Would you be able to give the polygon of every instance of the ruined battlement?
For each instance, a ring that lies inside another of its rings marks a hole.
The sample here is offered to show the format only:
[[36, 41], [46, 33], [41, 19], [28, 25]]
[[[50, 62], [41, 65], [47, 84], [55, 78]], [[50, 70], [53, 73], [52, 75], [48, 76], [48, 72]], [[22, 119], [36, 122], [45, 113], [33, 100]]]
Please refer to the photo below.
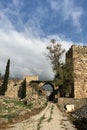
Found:
[[[78, 56], [79, 54], [83, 55], [83, 54], [87, 56], [87, 46], [74, 45], [72, 45], [70, 49], [68, 51], [67, 50], [66, 57], [69, 57], [74, 58], [75, 55], [76, 57], [76, 53]], [[71, 57], [71, 56], [72, 56], [72, 57]]]
[[82, 51], [84, 51], [82, 50], [87, 51], [87, 46], [76, 45], [72, 45], [71, 48], [73, 48], [74, 51], [79, 51], [77, 50]]
[[26, 79], [26, 82], [29, 83], [31, 81], [38, 81], [39, 80], [38, 76], [30, 76], [26, 75], [28, 76], [24, 76], [24, 79]]

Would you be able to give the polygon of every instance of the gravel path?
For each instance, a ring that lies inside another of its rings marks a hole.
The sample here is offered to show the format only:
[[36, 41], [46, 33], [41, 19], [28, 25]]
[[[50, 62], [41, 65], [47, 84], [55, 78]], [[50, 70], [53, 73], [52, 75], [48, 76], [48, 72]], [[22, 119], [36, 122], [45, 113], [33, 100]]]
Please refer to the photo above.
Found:
[[39, 114], [28, 119], [19, 123], [15, 124], [8, 129], [6, 130], [76, 130], [73, 125], [69, 122], [68, 118], [64, 116], [64, 114], [60, 112], [60, 111], [55, 104], [51, 103], [48, 103], [48, 106], [41, 112]]

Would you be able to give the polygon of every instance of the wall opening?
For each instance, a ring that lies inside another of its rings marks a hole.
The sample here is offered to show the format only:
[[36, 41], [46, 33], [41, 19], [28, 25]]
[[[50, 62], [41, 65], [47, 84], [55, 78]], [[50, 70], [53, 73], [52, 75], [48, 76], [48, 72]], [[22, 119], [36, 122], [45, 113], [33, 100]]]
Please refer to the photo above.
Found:
[[54, 86], [53, 85], [49, 83], [45, 83], [42, 87], [43, 91], [45, 91], [46, 95], [48, 101], [53, 101], [55, 97], [54, 92]]

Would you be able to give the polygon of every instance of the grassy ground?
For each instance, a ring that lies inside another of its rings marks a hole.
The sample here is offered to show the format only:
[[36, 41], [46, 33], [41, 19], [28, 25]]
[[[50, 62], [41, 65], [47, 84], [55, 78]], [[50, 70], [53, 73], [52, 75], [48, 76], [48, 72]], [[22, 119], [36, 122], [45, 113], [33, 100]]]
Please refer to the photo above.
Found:
[[[0, 99], [0, 129], [4, 129], [9, 126], [9, 124], [15, 123], [26, 119], [33, 115], [34, 115], [40, 112], [43, 108], [40, 108], [34, 109], [33, 106], [32, 102], [28, 103], [28, 105], [24, 103], [26, 102], [20, 100], [6, 99]], [[44, 108], [46, 105], [45, 103], [45, 105]]]

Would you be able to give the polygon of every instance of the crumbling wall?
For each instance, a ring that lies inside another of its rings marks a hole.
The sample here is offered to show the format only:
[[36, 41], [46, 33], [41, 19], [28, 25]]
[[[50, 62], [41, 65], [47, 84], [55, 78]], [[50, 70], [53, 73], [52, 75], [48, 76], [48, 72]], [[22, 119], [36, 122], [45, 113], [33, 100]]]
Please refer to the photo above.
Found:
[[[8, 87], [7, 86], [7, 91], [5, 92], [5, 96], [12, 98], [18, 98], [20, 94], [19, 95], [20, 91], [21, 84], [23, 81], [24, 80], [20, 80], [15, 82], [13, 80], [9, 80]], [[33, 80], [34, 81], [38, 80], [38, 76], [25, 76], [24, 79], [26, 79], [27, 84], [26, 89], [26, 96], [28, 94], [31, 88], [31, 86], [29, 86], [29, 82]]]
[[23, 81], [18, 82], [20, 81], [16, 82], [13, 82], [12, 80], [9, 80], [7, 90], [5, 93], [5, 96], [12, 98], [18, 98], [18, 92], [21, 85], [21, 82]]
[[38, 76], [25, 76], [24, 79], [26, 79], [26, 82], [29, 83], [31, 81], [38, 81]]

